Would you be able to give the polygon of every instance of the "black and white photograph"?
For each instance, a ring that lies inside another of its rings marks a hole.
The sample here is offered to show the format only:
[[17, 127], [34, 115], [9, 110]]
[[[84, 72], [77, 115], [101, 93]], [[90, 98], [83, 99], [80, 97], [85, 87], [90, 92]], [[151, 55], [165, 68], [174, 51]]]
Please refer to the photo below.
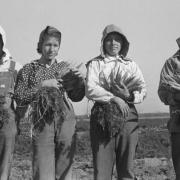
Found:
[[2, 0], [0, 7], [0, 180], [180, 180], [180, 2], [176, 0], [110, 0], [33, 0], [29, 1], [21, 0], [16, 1]]

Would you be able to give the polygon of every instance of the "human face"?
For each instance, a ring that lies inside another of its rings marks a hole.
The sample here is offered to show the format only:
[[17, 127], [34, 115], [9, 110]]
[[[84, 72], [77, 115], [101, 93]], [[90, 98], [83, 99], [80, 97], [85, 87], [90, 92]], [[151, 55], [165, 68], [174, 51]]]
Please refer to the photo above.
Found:
[[105, 38], [104, 43], [104, 45], [105, 53], [109, 55], [110, 56], [117, 56], [119, 53], [121, 49], [123, 43], [123, 39], [122, 39], [121, 35], [118, 35], [120, 34], [113, 32], [115, 33], [111, 33]]
[[42, 45], [42, 55], [45, 59], [50, 61], [56, 59], [54, 58], [58, 55], [59, 47], [60, 49], [60, 44], [57, 38], [52, 36], [47, 36], [44, 41]]

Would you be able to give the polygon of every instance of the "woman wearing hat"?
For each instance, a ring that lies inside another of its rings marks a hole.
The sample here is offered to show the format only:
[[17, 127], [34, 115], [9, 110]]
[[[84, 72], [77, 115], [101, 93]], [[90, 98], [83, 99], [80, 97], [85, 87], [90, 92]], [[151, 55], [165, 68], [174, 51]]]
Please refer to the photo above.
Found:
[[[165, 105], [169, 105], [170, 113], [170, 119], [168, 123], [168, 129], [170, 133], [171, 145], [172, 151], [172, 158], [177, 180], [179, 180], [180, 178], [180, 50], [178, 50], [173, 56], [166, 60], [166, 61], [162, 69], [160, 76], [160, 80], [159, 84], [158, 93], [160, 99]], [[176, 40], [179, 47], [180, 47], [180, 38]]]
[[138, 139], [138, 115], [134, 104], [142, 102], [146, 95], [146, 90], [143, 76], [137, 64], [132, 60], [126, 57], [129, 47], [129, 43], [126, 37], [118, 27], [114, 25], [109, 25], [104, 29], [101, 44], [101, 54], [87, 63], [86, 90], [86, 95], [89, 99], [94, 101], [95, 103], [91, 111], [90, 128], [91, 143], [93, 156], [94, 172], [94, 180], [108, 180], [112, 179], [112, 175], [114, 163], [116, 163], [117, 174], [119, 180], [130, 180], [134, 179], [132, 168], [133, 168], [133, 160]]
[[40, 59], [35, 60], [25, 65], [18, 74], [16, 87], [15, 90], [15, 97], [19, 106], [26, 106], [30, 104], [32, 108], [30, 115], [33, 127], [32, 131], [33, 151], [33, 180], [62, 180], [69, 179], [69, 174], [73, 160], [75, 149], [75, 125], [76, 123], [74, 111], [69, 99], [76, 102], [82, 100], [85, 94], [84, 79], [79, 71], [75, 68], [71, 68], [67, 62], [57, 60], [56, 57], [59, 51], [61, 40], [61, 32], [55, 28], [48, 25], [40, 34], [37, 51], [41, 55]]

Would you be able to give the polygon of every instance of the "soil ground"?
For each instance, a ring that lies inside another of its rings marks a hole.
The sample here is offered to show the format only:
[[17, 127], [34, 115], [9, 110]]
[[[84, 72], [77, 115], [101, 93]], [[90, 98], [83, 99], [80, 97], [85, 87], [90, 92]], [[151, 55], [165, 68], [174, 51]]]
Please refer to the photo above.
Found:
[[[170, 149], [169, 134], [166, 128], [166, 120], [159, 119], [159, 120], [152, 118], [152, 121], [147, 121], [143, 119], [140, 121], [139, 136], [139, 142], [134, 163], [134, 172], [138, 180], [175, 180], [173, 167], [172, 165]], [[89, 121], [79, 120], [77, 127], [77, 143], [75, 159], [73, 165], [73, 180], [93, 180], [93, 173], [92, 158], [90, 146], [89, 133]], [[31, 164], [32, 152], [31, 140], [29, 130], [29, 124], [23, 122], [21, 125], [21, 135], [17, 137], [16, 141], [15, 150], [11, 172], [10, 180], [30, 180], [31, 178], [32, 168]], [[114, 167], [113, 180], [117, 179], [116, 178], [116, 172]]]

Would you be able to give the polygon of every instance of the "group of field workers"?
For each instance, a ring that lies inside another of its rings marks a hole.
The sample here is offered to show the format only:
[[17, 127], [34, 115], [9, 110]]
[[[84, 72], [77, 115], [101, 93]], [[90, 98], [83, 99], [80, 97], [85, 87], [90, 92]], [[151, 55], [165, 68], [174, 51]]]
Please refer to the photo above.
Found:
[[[111, 180], [114, 166], [116, 163], [117, 176], [118, 180], [135, 180], [136, 178], [133, 173], [133, 161], [135, 154], [138, 141], [138, 114], [134, 104], [142, 103], [146, 95], [146, 85], [141, 71], [136, 62], [127, 57], [129, 46], [129, 41], [118, 26], [112, 24], [106, 26], [102, 34], [100, 54], [86, 63], [87, 72], [85, 78], [78, 68], [74, 66], [69, 62], [56, 59], [60, 48], [61, 40], [61, 32], [54, 27], [50, 26], [45, 27], [40, 34], [37, 46], [37, 52], [41, 57], [21, 66], [18, 62], [13, 60], [5, 45], [6, 39], [4, 30], [0, 26], [0, 180], [8, 180], [10, 176], [11, 165], [12, 161], [16, 135], [21, 133], [19, 128], [20, 120], [24, 118], [26, 111], [29, 110], [28, 115], [28, 119], [31, 123], [32, 141], [32, 180], [72, 180], [72, 165], [75, 152], [76, 140], [76, 118], [71, 101], [78, 102], [82, 100], [85, 96], [94, 103], [91, 110], [90, 123], [90, 134], [94, 172], [94, 180]], [[171, 135], [172, 149], [172, 157], [177, 180], [180, 180], [180, 77], [180, 51], [178, 50], [171, 58], [166, 61], [162, 70], [158, 92], [160, 99], [166, 104], [170, 106], [170, 113], [171, 117], [168, 126]], [[179, 45], [180, 40], [177, 41]]]

